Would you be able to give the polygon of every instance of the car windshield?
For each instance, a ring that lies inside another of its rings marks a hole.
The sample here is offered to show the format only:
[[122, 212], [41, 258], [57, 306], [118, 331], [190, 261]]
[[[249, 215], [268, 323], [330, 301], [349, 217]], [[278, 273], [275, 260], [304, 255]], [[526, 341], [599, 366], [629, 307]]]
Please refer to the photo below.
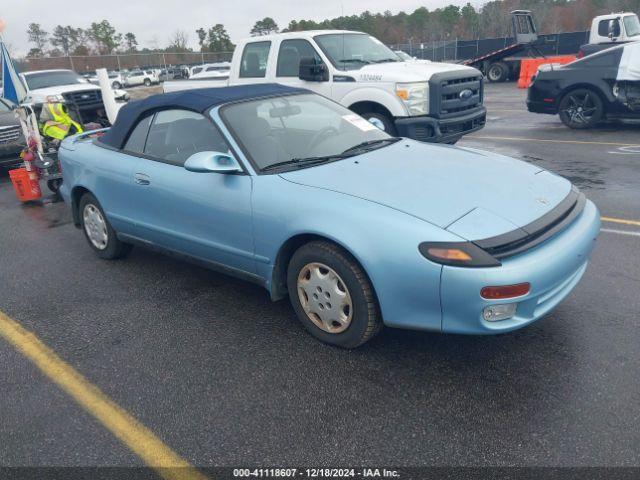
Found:
[[23, 74], [30, 90], [33, 90], [64, 85], [80, 84], [89, 83], [86, 79], [74, 72], [69, 70], [62, 70], [58, 71], [43, 72], [27, 73]]
[[303, 164], [310, 165], [306, 160], [313, 160], [316, 164], [358, 154], [371, 149], [384, 147], [395, 139], [377, 128], [361, 117], [349, 110], [321, 96], [313, 94], [299, 94], [237, 103], [222, 108], [221, 113], [223, 120], [245, 152], [258, 170], [271, 170], [277, 164], [284, 164], [283, 169], [300, 168]]
[[369, 64], [393, 62], [398, 62], [403, 61], [394, 52], [377, 39], [365, 34], [347, 33], [343, 34], [324, 34], [313, 37], [335, 67], [342, 70], [349, 70], [358, 69]]
[[640, 21], [638, 17], [634, 15], [624, 17], [623, 19], [627, 36], [631, 37], [636, 36], [640, 36]]

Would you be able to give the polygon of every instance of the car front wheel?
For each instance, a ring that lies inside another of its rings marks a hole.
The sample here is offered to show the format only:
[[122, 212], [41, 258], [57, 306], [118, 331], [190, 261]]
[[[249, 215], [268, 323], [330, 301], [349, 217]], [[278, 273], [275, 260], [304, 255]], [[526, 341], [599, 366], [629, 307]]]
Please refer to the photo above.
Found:
[[148, 87], [151, 85], [151, 80], [147, 78], [148, 79], [144, 79], [144, 85]]
[[303, 246], [295, 252], [289, 264], [287, 276], [288, 289], [291, 303], [298, 317], [308, 331], [319, 340], [329, 344], [345, 348], [355, 348], [367, 342], [381, 330], [382, 323], [377, 302], [372, 285], [360, 265], [345, 251], [333, 244], [322, 241], [314, 241]]
[[100, 258], [109, 259], [115, 259], [123, 257], [130, 252], [132, 246], [121, 241], [117, 237], [116, 233], [109, 223], [103, 210], [94, 195], [90, 193], [85, 193], [80, 200], [79, 207], [81, 226], [87, 240], [90, 246]]
[[559, 115], [562, 122], [571, 129], [586, 129], [591, 128], [603, 119], [604, 109], [603, 103], [598, 94], [588, 89], [579, 88], [569, 92], [561, 99], [559, 106]]
[[112, 84], [112, 88], [118, 90], [116, 89], [121, 89], [122, 87], [121, 83], [117, 81], [114, 81]]
[[392, 120], [386, 116], [382, 114], [373, 112], [368, 112], [360, 115], [379, 129], [393, 136], [397, 135], [396, 134], [396, 130]]

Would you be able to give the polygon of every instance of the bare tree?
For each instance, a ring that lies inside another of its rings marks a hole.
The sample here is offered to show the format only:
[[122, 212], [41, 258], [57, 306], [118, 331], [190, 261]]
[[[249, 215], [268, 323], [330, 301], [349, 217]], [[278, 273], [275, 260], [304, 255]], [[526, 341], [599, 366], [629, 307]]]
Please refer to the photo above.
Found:
[[187, 47], [188, 41], [188, 34], [183, 30], [177, 29], [172, 35], [169, 39], [169, 45], [167, 49], [168, 50], [176, 52], [185, 52], [189, 50]]

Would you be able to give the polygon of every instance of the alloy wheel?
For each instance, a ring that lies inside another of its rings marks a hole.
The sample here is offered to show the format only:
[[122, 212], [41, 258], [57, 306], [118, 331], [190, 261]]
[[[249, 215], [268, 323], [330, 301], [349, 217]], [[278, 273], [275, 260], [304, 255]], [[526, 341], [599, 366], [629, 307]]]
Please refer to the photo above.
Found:
[[585, 125], [589, 124], [593, 116], [597, 109], [595, 102], [592, 98], [592, 94], [588, 92], [581, 94], [570, 94], [568, 98], [570, 104], [563, 111], [571, 122], [578, 124]]

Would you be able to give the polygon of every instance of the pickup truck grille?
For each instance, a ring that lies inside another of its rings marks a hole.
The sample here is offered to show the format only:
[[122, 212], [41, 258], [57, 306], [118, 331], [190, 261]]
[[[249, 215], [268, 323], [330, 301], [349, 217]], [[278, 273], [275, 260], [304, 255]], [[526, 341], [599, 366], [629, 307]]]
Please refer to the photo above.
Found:
[[87, 90], [85, 91], [79, 91], [67, 93], [63, 94], [65, 101], [71, 103], [75, 104], [78, 108], [82, 109], [84, 107], [94, 106], [98, 103], [102, 103], [102, 94], [100, 90]]
[[454, 72], [445, 72], [441, 74], [435, 74], [430, 81], [430, 97], [431, 105], [430, 110], [433, 115], [439, 118], [449, 118], [468, 113], [481, 106], [483, 101], [483, 84], [481, 75], [472, 75], [460, 76], [460, 73]]
[[9, 126], [7, 127], [0, 127], [0, 144], [6, 144], [16, 142], [20, 138], [21, 132], [21, 126]]

